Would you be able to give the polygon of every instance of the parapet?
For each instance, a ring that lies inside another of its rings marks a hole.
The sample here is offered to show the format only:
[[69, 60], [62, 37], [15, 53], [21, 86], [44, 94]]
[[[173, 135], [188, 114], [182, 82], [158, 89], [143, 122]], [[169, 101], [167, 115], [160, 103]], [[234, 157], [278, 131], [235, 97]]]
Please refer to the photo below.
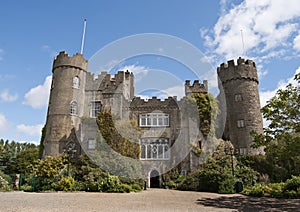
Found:
[[222, 63], [217, 69], [218, 77], [219, 75], [220, 80], [224, 83], [231, 80], [240, 79], [252, 80], [257, 82], [258, 84], [258, 78], [256, 66], [255, 62], [249, 59], [245, 61], [243, 58], [239, 57], [236, 65], [234, 60], [231, 60], [226, 63]]
[[187, 96], [194, 93], [207, 93], [208, 91], [208, 84], [207, 80], [204, 80], [202, 85], [199, 81], [200, 80], [195, 80], [193, 84], [194, 85], [190, 85], [190, 80], [186, 80], [185, 85], [185, 95]]
[[87, 71], [88, 67], [88, 61], [84, 58], [82, 54], [78, 53], [72, 56], [69, 56], [65, 51], [61, 51], [55, 58], [53, 64], [53, 72], [56, 68], [61, 67], [71, 67], [83, 70], [83, 71]]
[[139, 108], [143, 108], [152, 109], [150, 108], [157, 109], [166, 109], [172, 107], [178, 107], [177, 102], [177, 97], [169, 97], [166, 99], [162, 100], [157, 98], [158, 97], [153, 97], [150, 99], [146, 100], [142, 99], [139, 97], [134, 97], [131, 102], [130, 104], [130, 108], [132, 109]]

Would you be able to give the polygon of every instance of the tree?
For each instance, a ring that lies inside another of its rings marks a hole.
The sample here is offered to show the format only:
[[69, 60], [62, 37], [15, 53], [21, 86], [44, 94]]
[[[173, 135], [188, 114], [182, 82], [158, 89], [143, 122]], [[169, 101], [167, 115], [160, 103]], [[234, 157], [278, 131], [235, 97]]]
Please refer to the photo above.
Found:
[[300, 156], [299, 158], [300, 147], [300, 73], [295, 75], [296, 85], [288, 84], [285, 89], [279, 89], [274, 97], [270, 100], [267, 103], [262, 109], [263, 116], [270, 124], [264, 130], [264, 134], [257, 135], [259, 134], [254, 133], [255, 139], [253, 147], [265, 146], [266, 160], [273, 165], [271, 172], [268, 173], [273, 181], [281, 181], [291, 177], [293, 175], [300, 175]]
[[29, 171], [28, 166], [30, 166], [35, 161], [39, 158], [38, 153], [38, 148], [39, 147], [34, 144], [28, 143], [22, 143], [11, 141], [4, 141], [2, 138], [0, 141], [0, 170], [2, 170], [5, 174], [13, 176], [13, 175], [21, 173], [24, 174], [29, 174]]

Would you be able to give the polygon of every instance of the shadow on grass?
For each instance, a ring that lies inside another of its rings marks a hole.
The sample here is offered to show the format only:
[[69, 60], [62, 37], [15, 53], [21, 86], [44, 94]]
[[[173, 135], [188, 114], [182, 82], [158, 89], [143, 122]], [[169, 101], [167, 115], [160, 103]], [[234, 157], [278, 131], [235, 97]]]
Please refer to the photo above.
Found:
[[202, 198], [197, 200], [197, 204], [210, 207], [219, 208], [223, 208], [232, 209], [235, 211], [251, 212], [262, 211], [294, 211], [292, 212], [300, 211], [300, 199], [279, 199], [263, 197], [260, 198], [244, 196], [224, 196], [217, 198]]

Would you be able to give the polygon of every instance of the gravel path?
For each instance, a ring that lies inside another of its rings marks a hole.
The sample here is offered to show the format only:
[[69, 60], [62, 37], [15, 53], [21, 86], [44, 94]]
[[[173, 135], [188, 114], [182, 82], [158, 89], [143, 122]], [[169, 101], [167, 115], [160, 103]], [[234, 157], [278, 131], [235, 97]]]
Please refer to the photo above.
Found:
[[75, 211], [136, 211], [300, 211], [300, 200], [278, 200], [270, 198], [251, 198], [236, 194], [232, 195], [222, 195], [211, 193], [205, 193], [157, 189], [150, 189], [137, 193], [127, 193], [123, 194], [109, 193], [89, 193], [81, 192], [67, 193], [63, 192], [53, 193], [36, 193], [14, 192], [4, 192], [0, 193], [0, 211]]

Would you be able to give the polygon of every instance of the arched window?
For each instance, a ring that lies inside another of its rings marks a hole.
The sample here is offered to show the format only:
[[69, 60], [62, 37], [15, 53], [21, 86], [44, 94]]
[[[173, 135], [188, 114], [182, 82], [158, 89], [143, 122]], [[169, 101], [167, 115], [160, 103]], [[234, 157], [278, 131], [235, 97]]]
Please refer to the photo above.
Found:
[[78, 89], [80, 85], [80, 78], [77, 76], [76, 75], [73, 79], [73, 88], [77, 88]]
[[76, 101], [72, 101], [70, 105], [70, 114], [73, 115], [77, 115], [78, 106]]

